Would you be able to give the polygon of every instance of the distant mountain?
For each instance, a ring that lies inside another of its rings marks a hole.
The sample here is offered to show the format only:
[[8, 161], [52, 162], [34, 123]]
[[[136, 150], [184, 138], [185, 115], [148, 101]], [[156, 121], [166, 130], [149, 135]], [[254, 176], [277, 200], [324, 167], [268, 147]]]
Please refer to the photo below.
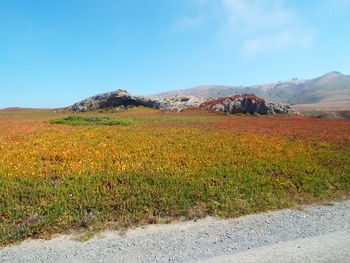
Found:
[[15, 107], [10, 107], [6, 108], [0, 109], [0, 112], [12, 112], [26, 110], [31, 110], [31, 108], [27, 108]]
[[311, 104], [323, 102], [335, 102], [340, 101], [343, 103], [350, 103], [350, 75], [345, 75], [334, 71], [317, 78], [308, 80], [299, 80], [295, 79], [289, 81], [249, 86], [200, 86], [188, 89], [171, 91], [158, 94], [156, 96], [165, 97], [179, 95], [194, 96], [206, 98], [212, 97], [213, 98], [229, 96], [236, 94], [240, 94], [253, 93], [260, 97], [273, 101], [294, 104]]

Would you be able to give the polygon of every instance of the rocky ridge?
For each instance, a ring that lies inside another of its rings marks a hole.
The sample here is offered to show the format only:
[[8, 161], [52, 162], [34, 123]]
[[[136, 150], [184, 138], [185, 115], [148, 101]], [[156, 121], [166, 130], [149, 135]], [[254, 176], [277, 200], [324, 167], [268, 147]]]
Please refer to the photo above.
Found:
[[144, 96], [136, 96], [131, 94], [124, 90], [117, 90], [115, 91], [97, 95], [78, 102], [66, 109], [78, 112], [83, 112], [106, 108], [125, 106], [142, 106], [154, 108], [164, 111], [174, 110], [178, 112], [189, 108], [197, 108], [206, 109], [212, 111], [223, 112], [232, 114], [235, 113], [245, 113], [267, 115], [272, 115], [279, 113], [288, 114], [295, 111], [288, 105], [274, 103], [268, 102], [252, 94], [237, 95], [229, 97], [225, 97], [207, 101], [209, 100], [192, 96], [176, 96], [166, 97]]
[[150, 107], [165, 111], [172, 110], [180, 111], [187, 108], [195, 107], [199, 107], [206, 100], [191, 96], [173, 96], [165, 98], [161, 98], [150, 96], [136, 96], [129, 93], [125, 90], [117, 90], [115, 91], [97, 95], [86, 99], [76, 103], [69, 107], [68, 106], [68, 110], [79, 112], [84, 112], [99, 109], [115, 107], [124, 106], [141, 106]]
[[245, 113], [265, 115], [285, 114], [289, 114], [295, 112], [295, 111], [290, 105], [268, 102], [261, 98], [260, 98], [253, 94], [244, 94], [242, 95], [237, 95], [229, 97], [224, 97], [204, 102], [201, 106], [202, 107], [209, 110], [234, 114], [237, 113]]

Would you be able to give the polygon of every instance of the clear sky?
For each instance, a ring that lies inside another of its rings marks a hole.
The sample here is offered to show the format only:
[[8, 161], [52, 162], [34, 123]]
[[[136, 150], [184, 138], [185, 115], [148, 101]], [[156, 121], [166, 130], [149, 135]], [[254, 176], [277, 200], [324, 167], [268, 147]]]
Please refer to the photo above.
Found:
[[118, 89], [125, 89], [134, 94], [152, 94], [168, 90], [189, 88], [194, 86], [211, 84], [230, 85], [247, 85], [299, 78], [313, 78], [334, 70], [350, 74], [350, 0], [0, 0], [0, 108], [13, 106], [28, 107], [63, 107], [93, 95]]

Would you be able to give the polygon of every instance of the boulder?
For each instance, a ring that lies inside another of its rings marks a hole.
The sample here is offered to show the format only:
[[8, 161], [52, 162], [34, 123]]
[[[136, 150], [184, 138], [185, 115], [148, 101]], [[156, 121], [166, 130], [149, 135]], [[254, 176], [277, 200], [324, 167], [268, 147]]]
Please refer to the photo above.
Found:
[[295, 112], [289, 105], [280, 104], [276, 103], [268, 102], [261, 98], [260, 98], [253, 94], [244, 94], [242, 95], [237, 95], [229, 97], [224, 97], [212, 100], [207, 101], [201, 104], [199, 107], [214, 111], [230, 113], [231, 114], [240, 113], [244, 113], [264, 115], [274, 115], [277, 113], [287, 114]]

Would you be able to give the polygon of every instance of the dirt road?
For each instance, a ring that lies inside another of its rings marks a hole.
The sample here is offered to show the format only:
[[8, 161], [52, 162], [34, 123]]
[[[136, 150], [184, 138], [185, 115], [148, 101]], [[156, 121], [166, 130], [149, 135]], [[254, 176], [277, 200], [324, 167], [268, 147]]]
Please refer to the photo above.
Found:
[[63, 262], [76, 263], [104, 262], [108, 263], [117, 262], [191, 262], [209, 263], [214, 262], [299, 262], [350, 262], [350, 200], [338, 203], [318, 206], [312, 206], [301, 209], [288, 209], [227, 220], [208, 218], [202, 220], [164, 225], [153, 225], [128, 231], [125, 236], [121, 236], [114, 232], [106, 232], [93, 239], [83, 243], [72, 241], [70, 236], [64, 236], [48, 241], [28, 241], [18, 245], [0, 249], [0, 263], [7, 263], [59, 263]]

